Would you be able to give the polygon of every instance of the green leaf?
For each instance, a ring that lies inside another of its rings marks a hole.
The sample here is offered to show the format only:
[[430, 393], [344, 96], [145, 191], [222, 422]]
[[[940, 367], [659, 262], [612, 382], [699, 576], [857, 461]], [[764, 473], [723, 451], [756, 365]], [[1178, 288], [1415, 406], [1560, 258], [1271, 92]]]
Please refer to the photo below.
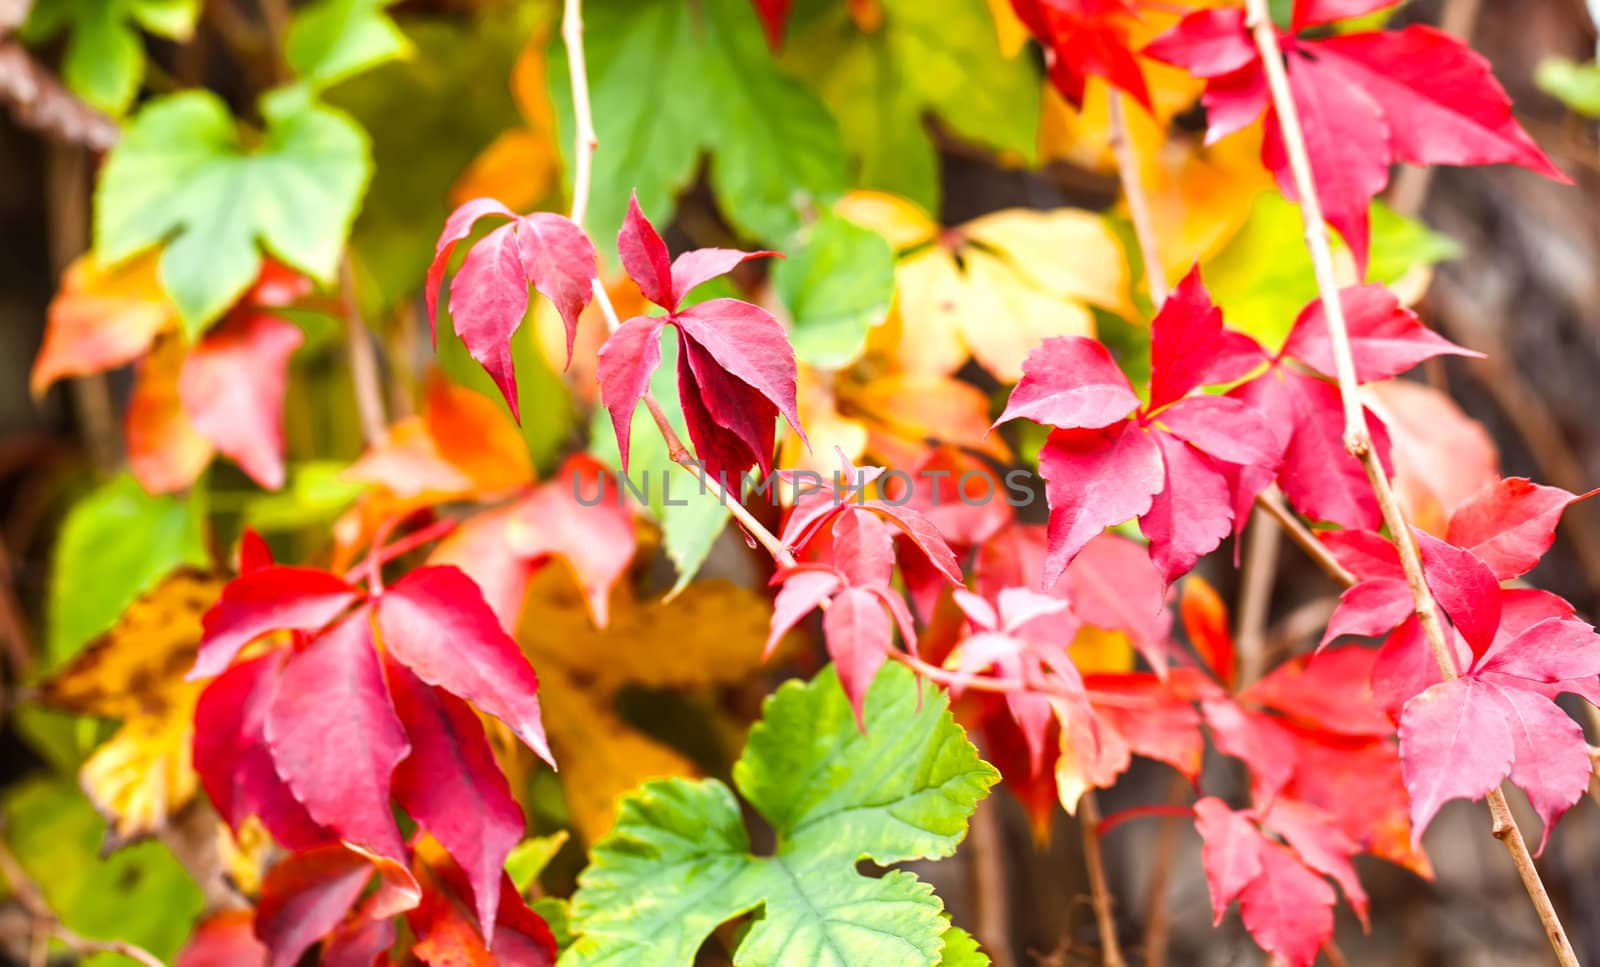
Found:
[[944, 936], [944, 946], [940, 962], [941, 967], [987, 967], [992, 962], [979, 948], [977, 942], [967, 931], [952, 925], [947, 927]]
[[391, 60], [407, 56], [412, 48], [405, 35], [384, 9], [394, 0], [324, 0], [303, 8], [297, 13], [286, 37], [284, 55], [293, 72], [314, 91], [319, 91], [349, 77]]
[[1593, 62], [1580, 64], [1564, 58], [1554, 57], [1543, 60], [1537, 68], [1535, 80], [1540, 89], [1556, 98], [1573, 111], [1591, 118], [1600, 117], [1600, 66]]
[[[669, 450], [647, 409], [640, 405], [632, 416], [628, 484], [639, 490], [662, 528], [664, 548], [678, 575], [674, 590], [682, 589], [694, 578], [732, 514], [716, 496], [701, 487], [697, 480], [671, 460]], [[661, 334], [662, 363], [651, 377], [651, 390], [681, 440], [688, 440], [687, 427], [679, 399], [676, 379], [677, 337], [670, 329]], [[614, 468], [622, 466], [610, 417], [603, 408], [596, 408], [590, 426], [591, 451]], [[696, 300], [732, 292], [726, 285], [713, 283], [697, 288]]]
[[104, 264], [114, 264], [163, 242], [159, 278], [177, 306], [191, 339], [217, 319], [258, 277], [262, 258], [258, 243], [282, 261], [326, 283], [331, 281], [371, 170], [365, 134], [344, 115], [301, 98], [263, 98], [267, 126], [257, 150], [246, 150], [225, 104], [210, 92], [192, 91], [157, 99], [138, 113], [107, 161], [95, 193], [95, 252]]
[[[1299, 208], [1274, 192], [1259, 194], [1248, 220], [1227, 246], [1202, 268], [1207, 288], [1224, 312], [1228, 325], [1252, 335], [1270, 349], [1280, 346], [1301, 310], [1319, 294], [1310, 259], [1303, 243], [1303, 229]], [[1435, 264], [1457, 256], [1459, 249], [1455, 241], [1392, 211], [1379, 202], [1371, 208], [1371, 242], [1367, 280], [1392, 284], [1417, 267]], [[1346, 252], [1341, 240], [1334, 240], [1335, 251]]]
[[570, 914], [569, 901], [565, 898], [545, 896], [533, 901], [530, 905], [531, 909], [545, 920], [551, 931], [557, 945], [558, 953], [563, 952], [571, 945], [573, 940], [570, 928]]
[[[6, 841], [31, 879], [38, 885], [48, 905], [67, 927], [88, 938], [134, 942], [169, 962], [187, 936], [203, 906], [202, 893], [166, 848], [155, 842], [136, 843], [101, 859], [98, 855], [107, 825], [69, 778], [48, 779], [33, 778], [8, 790], [3, 801]], [[125, 967], [132, 962], [114, 954], [99, 954], [81, 961], [87, 967]]]
[[778, 296], [788, 310], [792, 323], [790, 335], [798, 359], [823, 369], [839, 369], [857, 360], [865, 348], [869, 329], [885, 321], [894, 292], [895, 254], [887, 241], [880, 235], [832, 213], [804, 229], [786, 252], [787, 258], [774, 264], [772, 282]]
[[865, 734], [860, 731], [831, 666], [809, 683], [790, 681], [771, 696], [734, 771], [734, 784], [778, 834], [775, 855], [753, 856], [735, 796], [721, 781], [674, 779], [650, 782], [624, 800], [614, 830], [594, 846], [570, 908], [575, 941], [561, 965], [620, 964], [642, 958], [663, 965], [690, 965], [707, 937], [723, 922], [761, 908], [732, 955], [740, 967], [777, 967], [781, 965], [938, 964], [949, 936], [959, 963], [982, 963], [950, 929], [931, 887], [901, 869], [876, 878], [858, 873], [857, 863], [866, 858], [880, 865], [949, 856], [963, 836], [974, 807], [1000, 777], [981, 759], [951, 716], [943, 691], [921, 690], [909, 671], [893, 663], [882, 670], [865, 699]]
[[956, 133], [975, 142], [1015, 154], [1030, 162], [1036, 158], [1042, 78], [1029, 57], [1005, 58], [999, 49], [996, 25], [985, 0], [881, 0], [882, 25], [871, 34], [856, 27], [845, 4], [831, 4], [796, 35], [784, 60], [812, 83], [837, 116], [859, 185], [903, 194], [929, 211], [939, 211], [938, 152], [924, 125], [924, 114], [934, 113]]
[[[711, 155], [710, 182], [722, 211], [739, 231], [759, 239], [780, 240], [799, 227], [804, 210], [828, 203], [848, 187], [838, 128], [824, 104], [801, 83], [779, 70], [767, 48], [755, 12], [747, 0], [602, 0], [585, 4], [585, 45], [598, 140], [587, 226], [595, 239], [612, 239], [621, 225], [632, 190], [646, 215], [658, 223], [668, 220], [678, 194], [692, 182], [703, 152]], [[551, 57], [551, 91], [562, 118], [562, 149], [569, 150], [573, 128], [565, 53], [563, 48]]]
[[518, 844], [507, 857], [506, 869], [518, 891], [525, 892], [535, 881], [569, 839], [568, 831], [562, 830], [549, 835], [529, 838]]
[[[277, 492], [251, 491], [242, 503], [244, 525], [262, 532], [290, 531], [329, 523], [360, 495], [365, 485], [346, 479], [343, 474], [347, 464], [337, 461], [306, 461], [289, 466], [287, 484]], [[222, 494], [213, 502], [222, 504]]]
[[205, 505], [202, 491], [195, 490], [187, 499], [147, 495], [130, 475], [122, 475], [81, 499], [66, 516], [55, 551], [48, 605], [48, 653], [52, 665], [72, 656], [88, 640], [109, 629], [130, 603], [174, 568], [182, 564], [205, 565], [207, 557], [204, 535]]
[[95, 108], [116, 118], [128, 110], [138, 92], [147, 67], [144, 46], [137, 28], [174, 40], [187, 40], [192, 34], [198, 11], [197, 0], [43, 0], [35, 5], [22, 32], [28, 43], [43, 43], [65, 28], [71, 29], [63, 60], [63, 77], [69, 88]]

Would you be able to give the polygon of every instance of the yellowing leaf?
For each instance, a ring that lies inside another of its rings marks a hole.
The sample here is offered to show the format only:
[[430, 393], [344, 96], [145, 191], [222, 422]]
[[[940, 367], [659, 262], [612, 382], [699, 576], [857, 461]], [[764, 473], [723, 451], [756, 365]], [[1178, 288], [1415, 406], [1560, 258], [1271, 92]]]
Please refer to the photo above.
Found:
[[1095, 334], [1091, 304], [1116, 312], [1130, 312], [1127, 262], [1118, 238], [1098, 215], [1075, 209], [1044, 211], [1013, 209], [987, 215], [945, 232], [911, 203], [878, 193], [859, 192], [845, 198], [836, 209], [846, 217], [886, 235], [902, 254], [897, 270], [897, 302], [888, 322], [871, 333], [869, 347], [887, 354], [905, 371], [946, 375], [954, 373], [971, 356], [998, 379], [1011, 383], [1021, 376], [1021, 361], [1041, 339], [1051, 336]]
[[512, 71], [511, 92], [526, 126], [502, 133], [472, 161], [451, 189], [450, 203], [453, 208], [473, 198], [492, 197], [516, 211], [525, 211], [547, 196], [556, 183], [561, 167], [561, 155], [557, 145], [554, 113], [546, 89], [547, 65], [545, 53], [549, 38], [543, 29], [534, 32], [522, 50]]
[[190, 568], [181, 568], [132, 603], [111, 630], [85, 648], [74, 660], [40, 686], [40, 702], [74, 714], [122, 719], [122, 727], [90, 757], [81, 770], [80, 781], [91, 800], [110, 822], [106, 843], [108, 850], [162, 830], [170, 817], [193, 799], [198, 786], [191, 757], [194, 706], [205, 683], [184, 682], [202, 634], [201, 617], [221, 593], [222, 579]]
[[44, 339], [30, 375], [30, 389], [39, 397], [58, 379], [106, 371], [132, 362], [147, 351], [158, 334], [177, 326], [177, 310], [162, 290], [156, 273], [157, 254], [151, 252], [108, 270], [100, 266], [91, 256], [82, 256], [68, 267], [58, 292], [50, 304]]
[[667, 744], [636, 729], [617, 713], [616, 700], [623, 688], [686, 689], [742, 682], [761, 667], [770, 609], [762, 595], [723, 580], [703, 580], [691, 584], [676, 598], [639, 600], [625, 581], [612, 594], [608, 627], [598, 631], [591, 622], [584, 595], [566, 568], [541, 568], [530, 583], [517, 636], [540, 675], [545, 721], [574, 824], [591, 844], [610, 828], [619, 799], [646, 779], [698, 774], [691, 760]]

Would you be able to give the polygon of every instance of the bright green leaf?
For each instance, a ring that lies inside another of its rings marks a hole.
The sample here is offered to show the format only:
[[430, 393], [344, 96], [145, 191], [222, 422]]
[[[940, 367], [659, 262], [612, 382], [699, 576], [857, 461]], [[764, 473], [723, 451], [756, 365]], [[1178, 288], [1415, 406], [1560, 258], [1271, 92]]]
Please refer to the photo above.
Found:
[[801, 231], [785, 260], [774, 264], [772, 282], [792, 321], [791, 338], [798, 359], [820, 368], [837, 369], [854, 362], [865, 348], [868, 331], [885, 320], [894, 291], [895, 252], [881, 235], [831, 213]]
[[[837, 125], [821, 100], [775, 65], [748, 0], [603, 0], [584, 5], [586, 53], [598, 140], [587, 226], [595, 239], [612, 239], [621, 225], [631, 191], [636, 190], [644, 213], [659, 224], [669, 219], [677, 194], [690, 185], [703, 153], [711, 154], [710, 181], [722, 211], [737, 229], [758, 239], [783, 239], [799, 226], [804, 209], [826, 204], [848, 187]], [[562, 149], [571, 145], [572, 118], [564, 50], [551, 57], [551, 90], [562, 118]]]
[[[1304, 241], [1300, 210], [1275, 192], [1263, 192], [1257, 198], [1248, 221], [1222, 251], [1202, 268], [1207, 288], [1222, 309], [1229, 326], [1251, 334], [1271, 350], [1280, 346], [1301, 311], [1319, 292]], [[1379, 202], [1371, 208], [1371, 242], [1367, 280], [1392, 284], [1415, 268], [1451, 259], [1460, 251], [1454, 241], [1413, 220], [1400, 216]], [[1341, 241], [1334, 240], [1335, 251], [1346, 252]]]
[[314, 90], [319, 90], [383, 63], [410, 54], [410, 45], [404, 34], [384, 9], [394, 0], [323, 0], [299, 10], [289, 30], [285, 43], [285, 58], [296, 75]]
[[549, 835], [526, 839], [514, 847], [506, 862], [506, 869], [518, 891], [526, 892], [570, 838], [566, 830], [562, 830]]
[[84, 497], [67, 514], [55, 551], [48, 605], [48, 649], [51, 665], [70, 657], [88, 640], [109, 629], [132, 601], [178, 565], [204, 565], [207, 560], [204, 532], [205, 511], [202, 491], [195, 490], [187, 499], [147, 495], [130, 475], [122, 475]]
[[[645, 956], [662, 965], [691, 964], [707, 936], [723, 922], [761, 908], [732, 956], [740, 967], [773, 967], [793, 963], [847, 967], [860, 964], [939, 964], [949, 925], [931, 888], [906, 871], [892, 870], [881, 877], [863, 876], [855, 867], [864, 858], [881, 865], [953, 854], [977, 802], [999, 778], [966, 739], [940, 691], [921, 690], [910, 672], [893, 663], [882, 670], [866, 696], [864, 735], [830, 666], [809, 683], [789, 681], [770, 697], [734, 772], [734, 783], [779, 837], [774, 856], [752, 856], [737, 800], [717, 779], [652, 781], [624, 800], [614, 831], [595, 845], [571, 907], [575, 944], [560, 961], [564, 965], [619, 964]], [[955, 963], [981, 963], [957, 936]]]
[[882, 189], [909, 197], [928, 211], [939, 210], [938, 152], [924, 125], [924, 114], [933, 113], [961, 136], [1033, 161], [1037, 153], [1037, 132], [1042, 82], [1029, 57], [1005, 58], [1000, 51], [994, 19], [985, 0], [881, 0], [881, 27], [869, 34], [856, 27], [845, 4], [831, 4], [796, 34], [784, 60], [812, 82], [839, 119], [847, 150], [857, 168], [856, 179], [864, 187]]
[[371, 169], [364, 132], [341, 113], [300, 99], [264, 98], [267, 127], [257, 150], [245, 150], [234, 120], [221, 100], [209, 92], [192, 91], [161, 98], [139, 112], [108, 159], [95, 192], [95, 252], [103, 264], [115, 264], [164, 241], [160, 264], [161, 282], [174, 301], [192, 338], [216, 319], [258, 278], [262, 257], [258, 243], [282, 261], [324, 282], [331, 281]]
[[192, 34], [199, 6], [197, 0], [40, 0], [31, 11], [22, 35], [30, 43], [45, 42], [64, 28], [70, 29], [61, 71], [68, 86], [93, 107], [111, 116], [120, 116], [131, 106], [143, 80], [146, 64], [144, 46], [137, 27], [156, 35], [184, 41]]
[[243, 519], [245, 526], [264, 532], [282, 532], [329, 523], [361, 494], [364, 485], [350, 481], [343, 476], [345, 465], [337, 461], [307, 461], [289, 466], [286, 486], [275, 492], [252, 491], [243, 505]]
[[991, 962], [987, 955], [981, 952], [976, 940], [966, 931], [953, 925], [948, 926], [944, 934], [944, 945], [939, 967], [987, 967]]

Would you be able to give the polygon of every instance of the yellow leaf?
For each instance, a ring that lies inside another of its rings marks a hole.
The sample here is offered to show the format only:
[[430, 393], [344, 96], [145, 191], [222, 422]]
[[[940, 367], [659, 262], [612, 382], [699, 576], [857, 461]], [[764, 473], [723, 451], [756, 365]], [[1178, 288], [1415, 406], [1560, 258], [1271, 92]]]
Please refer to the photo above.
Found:
[[888, 321], [869, 335], [869, 350], [889, 355], [903, 371], [950, 376], [971, 356], [999, 380], [1013, 383], [1021, 374], [1021, 362], [1040, 340], [1051, 336], [1095, 334], [1091, 305], [1124, 314], [1131, 312], [1127, 259], [1117, 238], [1099, 215], [1075, 209], [1044, 211], [1012, 209], [986, 215], [955, 229], [943, 231], [911, 202], [881, 193], [857, 192], [846, 197], [838, 208], [844, 215], [886, 235], [902, 254], [896, 270], [896, 301]]
[[194, 706], [205, 683], [185, 682], [202, 633], [201, 617], [221, 593], [222, 578], [185, 567], [174, 572], [132, 604], [113, 627], [39, 687], [40, 702], [76, 714], [121, 719], [124, 725], [88, 759], [79, 778], [92, 803], [109, 819], [108, 850], [163, 829], [170, 817], [193, 800], [198, 784], [191, 757]]
[[609, 622], [604, 630], [594, 628], [582, 591], [566, 568], [544, 567], [530, 581], [517, 636], [539, 674], [545, 722], [574, 825], [590, 844], [611, 828], [619, 798], [650, 778], [699, 774], [687, 756], [629, 724], [615, 711], [618, 694], [626, 688], [687, 690], [743, 682], [760, 668], [770, 612], [763, 595], [723, 580], [702, 580], [691, 584], [675, 598], [638, 600], [627, 580], [618, 584], [611, 597]]
[[1134, 667], [1134, 651], [1131, 641], [1125, 632], [1108, 630], [1085, 625], [1077, 633], [1070, 647], [1069, 653], [1075, 667], [1084, 675], [1106, 673], [1131, 672]]
[[1001, 52], [1007, 58], [1013, 58], [1023, 50], [1030, 38], [1026, 27], [1017, 16], [1010, 0], [987, 0], [992, 15], [995, 21], [997, 36]]

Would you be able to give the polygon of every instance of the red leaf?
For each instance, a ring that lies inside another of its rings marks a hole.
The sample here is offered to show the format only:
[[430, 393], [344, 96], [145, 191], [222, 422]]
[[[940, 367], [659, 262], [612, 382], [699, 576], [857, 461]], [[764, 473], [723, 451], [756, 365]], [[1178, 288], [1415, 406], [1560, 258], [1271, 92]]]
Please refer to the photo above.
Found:
[[752, 0], [762, 21], [764, 31], [770, 48], [775, 52], [782, 49], [785, 27], [792, 0]]
[[1571, 183], [1516, 123], [1509, 98], [1494, 78], [1487, 61], [1456, 38], [1431, 27], [1414, 25], [1398, 31], [1350, 34], [1318, 40], [1312, 47], [1342, 79], [1336, 83], [1358, 86], [1380, 105], [1389, 129], [1394, 160], [1420, 165], [1433, 164], [1465, 165], [1516, 164], [1563, 183]]
[[1409, 585], [1402, 579], [1381, 578], [1361, 582], [1345, 590], [1340, 597], [1340, 602], [1330, 619], [1326, 630], [1318, 646], [1319, 650], [1337, 638], [1346, 635], [1373, 637], [1384, 635], [1396, 628], [1415, 612], [1415, 604]]
[[[1077, 616], [1084, 624], [1127, 634], [1134, 647], [1159, 674], [1167, 668], [1171, 617], [1165, 603], [1167, 587], [1164, 577], [1155, 567], [1146, 550], [1133, 540], [1114, 534], [1104, 534], [1089, 541], [1066, 569], [1058, 589], [1065, 591]], [[1037, 571], [1032, 567], [1014, 583], [1037, 581]]]
[[775, 598], [770, 632], [763, 654], [763, 658], [770, 656], [783, 636], [842, 586], [842, 578], [830, 570], [811, 569], [804, 566], [776, 573], [772, 580], [782, 585]]
[[1461, 678], [1432, 686], [1405, 704], [1400, 725], [1401, 754], [1406, 786], [1410, 794], [1414, 842], [1420, 842], [1421, 835], [1444, 802], [1457, 798], [1479, 799], [1500, 784], [1511, 772], [1514, 756], [1514, 741], [1500, 704], [1495, 699], [1496, 687], [1472, 678]]
[[632, 512], [623, 501], [621, 487], [598, 460], [581, 453], [569, 457], [551, 480], [514, 506], [507, 522], [506, 538], [512, 549], [525, 559], [540, 560], [559, 555], [570, 565], [584, 591], [597, 628], [607, 625], [610, 592], [628, 568], [638, 548]]
[[1221, 311], [1212, 301], [1200, 278], [1199, 269], [1195, 265], [1185, 276], [1162, 305], [1151, 325], [1151, 374], [1149, 410], [1154, 411], [1183, 397], [1201, 386], [1229, 382], [1241, 378], [1265, 361], [1265, 356], [1253, 339], [1242, 333], [1225, 330]]
[[1229, 482], [1212, 460], [1185, 442], [1167, 434], [1152, 434], [1163, 460], [1165, 483], [1154, 497], [1149, 512], [1140, 517], [1140, 529], [1150, 540], [1150, 554], [1158, 569], [1169, 584], [1191, 569], [1198, 559], [1216, 548], [1232, 528], [1232, 504], [1229, 494]]
[[640, 208], [635, 191], [630, 200], [628, 210], [618, 236], [618, 250], [622, 265], [646, 299], [671, 312], [677, 308], [680, 294], [674, 291], [671, 260], [667, 246]]
[[212, 914], [198, 926], [174, 961], [174, 967], [265, 967], [270, 951], [255, 937], [252, 912], [248, 910], [231, 910]]
[[1278, 843], [1268, 843], [1261, 853], [1262, 873], [1242, 892], [1240, 908], [1245, 927], [1263, 949], [1283, 959], [1289, 967], [1311, 967], [1321, 949], [1332, 937], [1334, 893], [1323, 878], [1303, 864], [1292, 850]]
[[1593, 770], [1588, 744], [1581, 727], [1557, 705], [1543, 696], [1521, 689], [1490, 685], [1485, 697], [1498, 702], [1511, 737], [1513, 760], [1510, 780], [1525, 792], [1544, 826], [1537, 852], [1542, 852], [1555, 823], [1587, 790]]
[[888, 651], [892, 647], [893, 631], [890, 618], [879, 599], [865, 588], [846, 587], [834, 596], [823, 620], [828, 652], [835, 662], [844, 691], [849, 698], [859, 727], [864, 731], [863, 706], [867, 690], [877, 672], [888, 658]]
[[[1326, 221], [1343, 236], [1362, 275], [1367, 264], [1369, 202], [1388, 184], [1391, 151], [1389, 130], [1378, 103], [1358, 84], [1353, 84], [1335, 68], [1294, 44], [1284, 45], [1289, 82], [1297, 108], [1315, 183]], [[1274, 173], [1280, 190], [1287, 199], [1298, 203], [1299, 197], [1276, 110], [1269, 111], [1262, 149], [1262, 162]]]
[[1093, 429], [1109, 426], [1123, 420], [1141, 404], [1127, 379], [1102, 343], [1083, 337], [1055, 337], [1044, 340], [1024, 359], [1022, 376], [1011, 394], [1006, 407], [995, 425], [1020, 417], [1056, 427]]
[[611, 334], [599, 351], [597, 374], [601, 390], [601, 399], [610, 416], [618, 443], [623, 474], [628, 472], [632, 418], [635, 409], [649, 388], [650, 376], [661, 362], [660, 337], [666, 319], [640, 316], [628, 320]]
[[1148, 92], [1140, 67], [1130, 45], [1129, 31], [1139, 16], [1135, 6], [1127, 0], [1011, 0], [1018, 17], [1045, 49], [1051, 80], [1062, 96], [1075, 106], [1082, 106], [1087, 77], [1099, 77], [1127, 93], [1148, 109], [1150, 104]]
[[[1259, 55], [1247, 29], [1245, 9], [1229, 8], [1198, 10], [1186, 16], [1167, 32], [1145, 47], [1143, 53], [1153, 59], [1184, 68], [1197, 77], [1212, 79], [1227, 76], [1257, 63]], [[1262, 108], [1258, 106], [1254, 114], [1259, 115]]]
[[204, 632], [195, 666], [188, 674], [188, 681], [214, 676], [225, 670], [241, 649], [255, 639], [275, 630], [314, 632], [321, 629], [357, 600], [361, 592], [337, 577], [318, 569], [284, 566], [271, 566], [244, 573], [225, 587], [220, 599], [203, 618]]
[[421, 903], [407, 913], [407, 921], [417, 940], [411, 951], [418, 960], [433, 967], [552, 967], [557, 955], [555, 940], [544, 920], [527, 908], [507, 876], [501, 873], [497, 917], [501, 924], [492, 950], [479, 931], [478, 922], [462, 898], [469, 891], [465, 876], [457, 864], [436, 844], [424, 838], [417, 843], [415, 873], [424, 887]]
[[1297, 31], [1310, 27], [1363, 16], [1396, 5], [1401, 0], [1295, 0], [1293, 13], [1292, 30]]
[[1039, 454], [1039, 464], [1051, 510], [1048, 528], [1049, 550], [1044, 566], [1043, 587], [1054, 585], [1074, 556], [1107, 527], [1149, 512], [1154, 497], [1167, 483], [1162, 455], [1151, 434], [1129, 420], [1105, 429], [1054, 429]]
[[1565, 508], [1575, 501], [1584, 499], [1594, 494], [1574, 495], [1560, 488], [1538, 485], [1525, 478], [1507, 478], [1486, 487], [1454, 510], [1445, 537], [1450, 544], [1467, 549], [1492, 570], [1497, 578], [1505, 580], [1519, 576], [1534, 567], [1553, 543], [1556, 527]]
[[703, 248], [683, 252], [671, 264], [671, 277], [673, 296], [680, 301], [699, 285], [728, 273], [740, 264], [750, 259], [771, 257], [782, 258], [780, 253], [766, 250], [748, 251], [720, 248]]
[[[1348, 331], [1358, 382], [1371, 382], [1395, 377], [1421, 362], [1445, 354], [1482, 358], [1482, 354], [1460, 347], [1425, 327], [1414, 312], [1401, 306], [1397, 297], [1386, 285], [1371, 284], [1341, 289], [1340, 300]], [[1291, 356], [1331, 378], [1337, 377], [1325, 308], [1320, 298], [1304, 307], [1283, 347], [1282, 355]]]
[[198, 432], [234, 461], [263, 488], [276, 490], [284, 483], [283, 407], [289, 359], [304, 341], [299, 327], [268, 314], [243, 310], [230, 315], [223, 324], [209, 331], [184, 361], [179, 380], [179, 398]]
[[272, 868], [264, 879], [256, 912], [255, 932], [271, 951], [270, 967], [290, 967], [319, 939], [337, 926], [362, 892], [375, 870], [368, 859], [343, 845], [333, 844], [291, 855]]
[[1198, 395], [1180, 400], [1160, 411], [1155, 418], [1158, 427], [1220, 461], [1245, 466], [1263, 468], [1270, 475], [1282, 459], [1284, 443], [1262, 413], [1235, 397]]
[[508, 854], [524, 835], [524, 816], [500, 770], [477, 715], [465, 703], [422, 682], [405, 667], [392, 659], [387, 662], [388, 680], [395, 707], [411, 744], [411, 754], [396, 767], [393, 783], [395, 799], [415, 821], [438, 841], [467, 873], [485, 942], [492, 945], [500, 882]]
[[194, 718], [193, 761], [202, 783], [217, 812], [236, 834], [251, 816], [257, 816], [275, 839], [290, 850], [306, 849], [332, 840], [332, 835], [317, 825], [277, 774], [264, 736], [265, 720], [288, 652], [276, 650], [232, 667], [207, 686], [197, 702]]
[[[758, 394], [778, 410], [804, 440], [796, 405], [797, 367], [792, 349], [782, 325], [766, 310], [740, 300], [723, 298], [707, 301], [673, 315], [672, 320], [688, 340], [704, 352], [723, 371]], [[725, 425], [735, 414], [718, 411], [716, 401], [706, 398], [713, 417]], [[767, 419], [767, 431], [759, 453], [770, 458], [772, 421]]]
[[1220, 924], [1229, 906], [1264, 871], [1263, 855], [1269, 843], [1246, 817], [1232, 810], [1222, 800], [1206, 796], [1195, 803], [1196, 828], [1203, 840], [1202, 861], [1211, 898], [1215, 925]]
[[1561, 683], [1600, 676], [1600, 638], [1587, 623], [1562, 616], [1553, 616], [1537, 622], [1506, 641], [1497, 641], [1471, 670], [1473, 674], [1508, 686], [1528, 688], [1530, 683]]
[[289, 659], [267, 712], [265, 734], [277, 770], [313, 819], [338, 833], [343, 840], [381, 857], [403, 864], [406, 854], [390, 807], [391, 777], [396, 765], [408, 754], [409, 746], [386, 689], [372, 635], [370, 612], [362, 608]]
[[1501, 614], [1499, 584], [1492, 572], [1470, 552], [1456, 547], [1414, 528], [1414, 536], [1421, 554], [1424, 572], [1429, 587], [1437, 601], [1477, 656], [1487, 651], [1499, 626]]
[[1274, 801], [1268, 814], [1263, 818], [1265, 825], [1282, 836], [1308, 868], [1331, 878], [1337, 883], [1364, 926], [1368, 925], [1368, 899], [1350, 859], [1361, 850], [1360, 844], [1340, 829], [1329, 815], [1317, 807], [1289, 799], [1279, 799]]
[[1274, 717], [1241, 707], [1229, 698], [1219, 697], [1202, 701], [1201, 707], [1218, 751], [1241, 760], [1250, 767], [1252, 798], [1258, 802], [1269, 802], [1275, 799], [1292, 778], [1295, 768], [1295, 751], [1292, 738]]
[[381, 895], [374, 893], [329, 934], [324, 944], [320, 967], [387, 967], [389, 961], [385, 955], [394, 944], [397, 936], [396, 924], [392, 916], [382, 915], [375, 902]]
[[1361, 647], [1344, 647], [1325, 651], [1313, 656], [1302, 656], [1283, 663], [1238, 696], [1242, 702], [1264, 706], [1319, 731], [1346, 736], [1381, 737], [1393, 735], [1394, 728], [1377, 707], [1371, 681], [1377, 653], [1373, 649]]
[[428, 684], [445, 689], [505, 723], [520, 740], [546, 761], [554, 765], [541, 721], [537, 676], [516, 642], [507, 634], [471, 579], [452, 566], [428, 566], [412, 571], [383, 594], [378, 606], [378, 621], [386, 650]]
[[437, 290], [455, 245], [469, 234], [478, 218], [492, 214], [513, 219], [490, 233], [472, 247], [450, 287], [452, 325], [475, 360], [481, 363], [504, 395], [514, 418], [520, 418], [510, 340], [526, 315], [530, 285], [553, 302], [565, 323], [569, 362], [580, 312], [590, 301], [598, 274], [594, 247], [581, 228], [563, 216], [540, 211], [520, 217], [493, 200], [479, 199], [465, 203], [450, 216], [438, 241], [426, 284], [430, 323], [437, 327]]

